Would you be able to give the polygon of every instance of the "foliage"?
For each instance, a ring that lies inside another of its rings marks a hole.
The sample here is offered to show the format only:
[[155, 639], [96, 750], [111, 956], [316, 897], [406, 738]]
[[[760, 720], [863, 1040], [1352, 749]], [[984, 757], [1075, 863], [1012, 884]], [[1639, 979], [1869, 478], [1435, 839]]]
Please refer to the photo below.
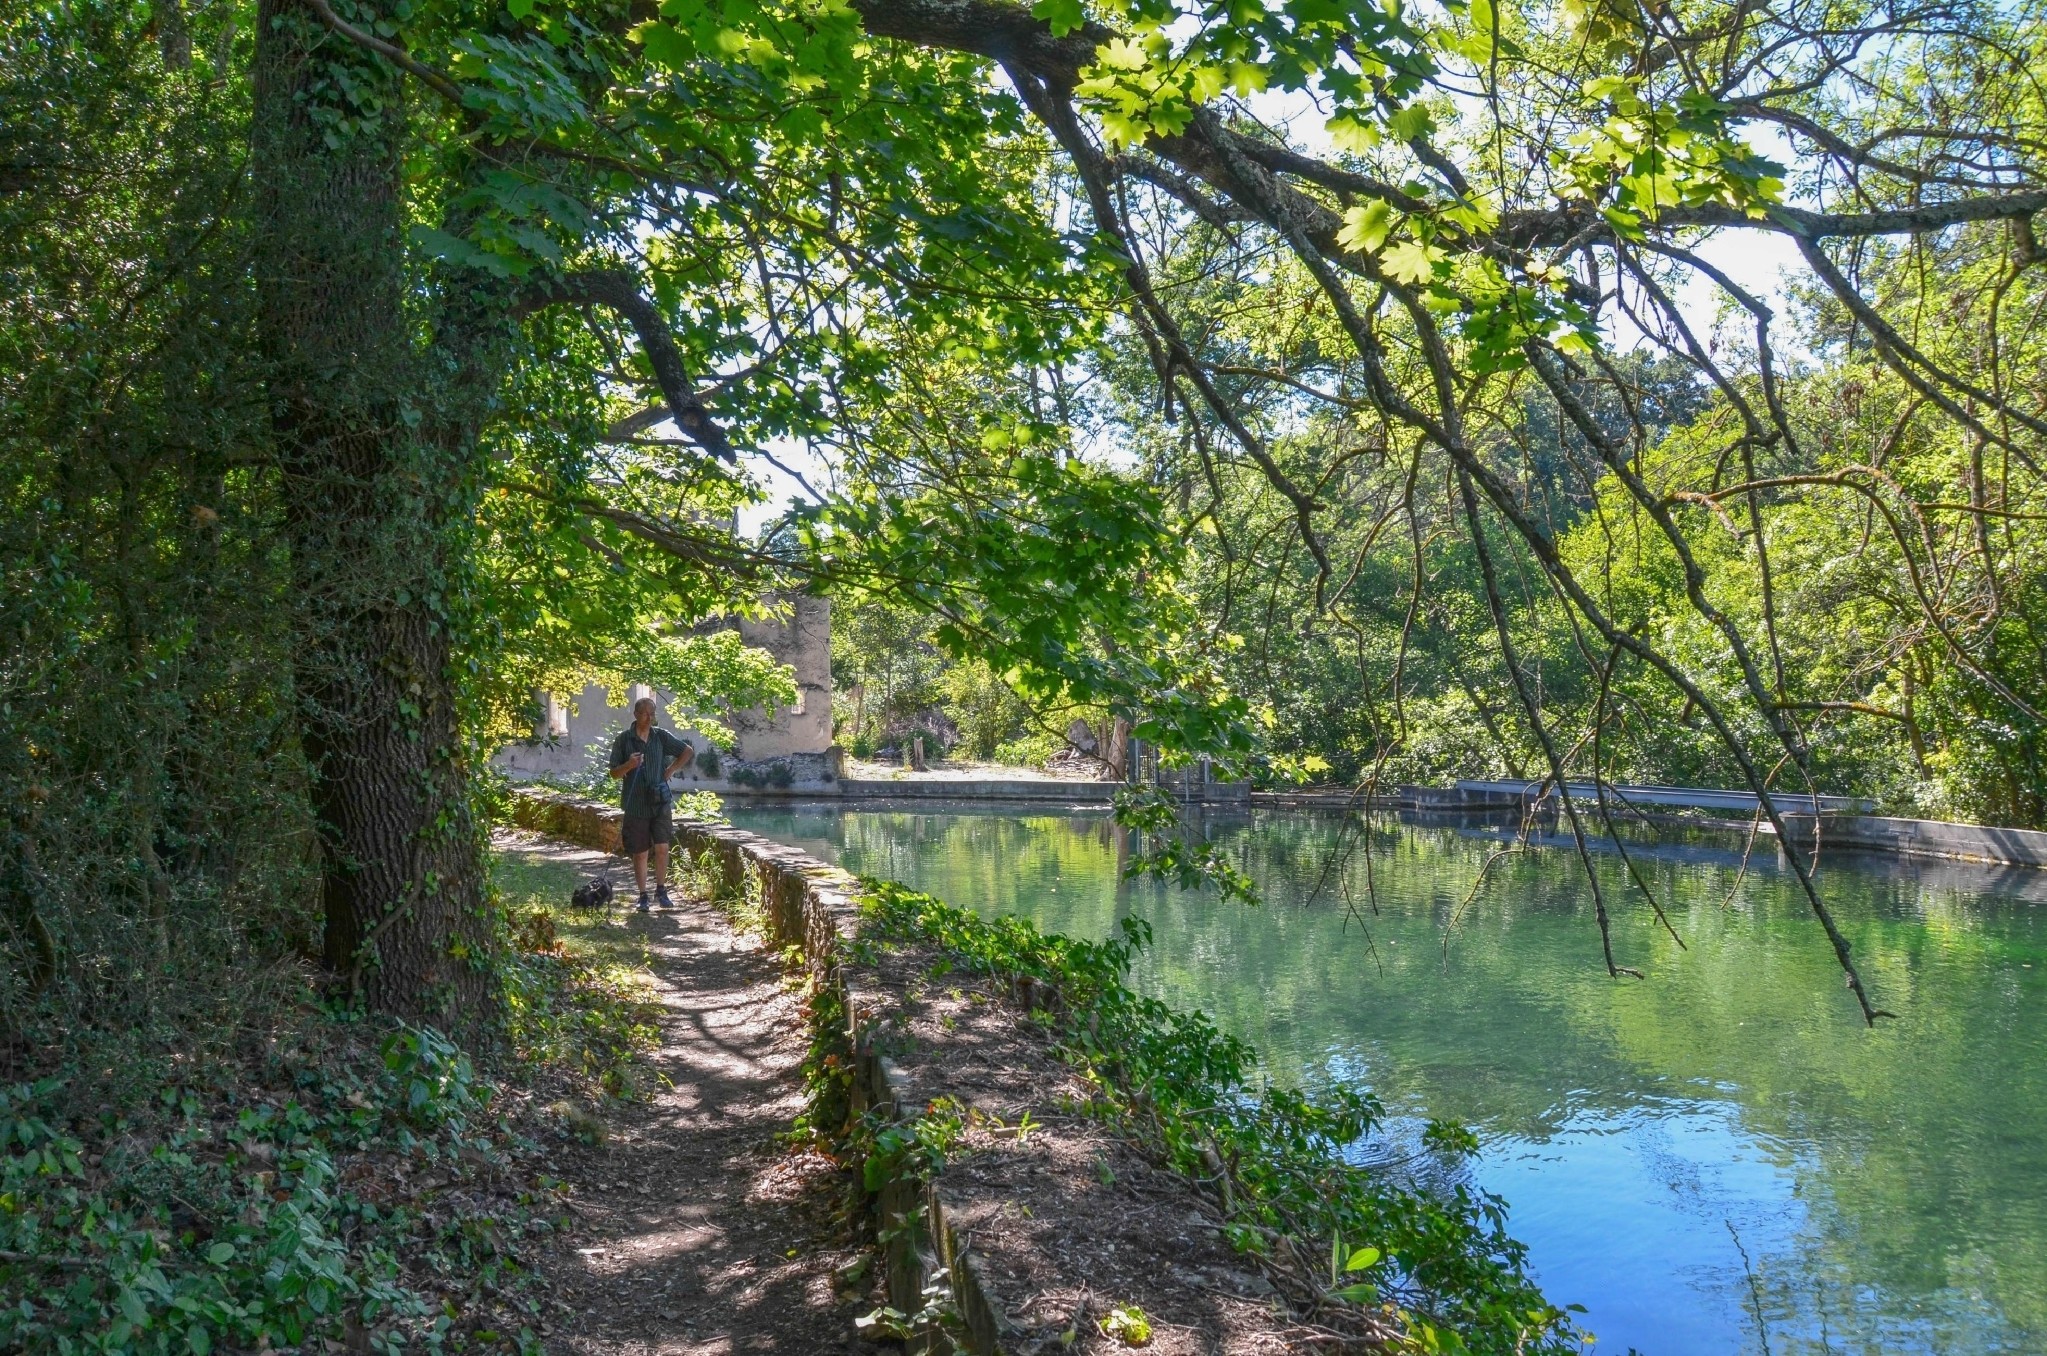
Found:
[[[489, 969], [468, 769], [524, 724], [531, 692], [566, 675], [657, 679], [697, 717], [789, 693], [787, 672], [708, 628], [783, 588], [890, 589], [889, 570], [914, 562], [970, 625], [955, 638], [1058, 685], [1105, 681], [1133, 701], [1151, 677], [1141, 666], [1074, 662], [1077, 618], [1055, 590], [1003, 589], [1012, 553], [1038, 584], [1056, 581], [1042, 531], [1073, 537], [1116, 515], [1115, 551], [1082, 551], [1068, 587], [1119, 589], [1157, 515], [1125, 515], [1111, 477], [1046, 456], [1066, 435], [1009, 396], [957, 410], [960, 391], [1008, 392], [1022, 366], [1044, 372], [1099, 334], [1114, 252], [1054, 226], [1041, 145], [973, 58], [871, 41], [851, 10], [741, 6], [719, 17], [342, 3], [334, 11], [108, 4], [9, 11], [5, 32], [0, 441], [7, 516], [5, 776], [11, 813], [1, 974], [9, 1023], [45, 1005], [56, 1028], [85, 1012], [202, 1007], [219, 993], [208, 966], [256, 970], [326, 923], [329, 964], [402, 1008], [448, 1002], [447, 954], [467, 987]], [[837, 448], [847, 474], [820, 513], [749, 542], [734, 527], [779, 439]], [[944, 515], [863, 537], [878, 515], [918, 514], [935, 476], [982, 476], [1026, 530], [969, 532], [954, 563]], [[351, 842], [337, 800], [363, 793], [389, 809], [403, 843]], [[106, 728], [126, 730], [140, 756], [107, 777]], [[337, 182], [388, 186], [321, 197]], [[320, 353], [361, 339], [349, 362]], [[1141, 652], [1142, 618], [1120, 640]]]
[[858, 757], [869, 757], [879, 748], [902, 745], [913, 733], [924, 732], [932, 752], [1016, 765], [1036, 765], [1066, 745], [1063, 733], [1048, 728], [1062, 718], [1069, 723], [1075, 714], [1098, 715], [1100, 707], [1067, 704], [1037, 705], [1020, 694], [1010, 678], [973, 652], [955, 658], [937, 645], [938, 617], [885, 597], [841, 605], [834, 613], [833, 666], [838, 737]]
[[[786, 692], [786, 673], [709, 632], [775, 590], [812, 589], [919, 613], [980, 749], [1016, 741], [1011, 693], [1043, 730], [1078, 712], [1125, 719], [1150, 743], [1242, 770], [1382, 781], [1471, 770], [1644, 775], [1863, 789], [1893, 807], [2021, 823], [2042, 821], [2040, 270], [2041, 16], [2035, 7], [1783, 9], [1577, 3], [1418, 7], [989, 0], [968, 24], [937, 1], [472, 7], [445, 0], [189, 6], [102, 0], [7, 11], [0, 69], [0, 721], [0, 1008], [11, 1063], [70, 1040], [173, 1049], [186, 1033], [232, 1029], [285, 958], [311, 949], [365, 1003], [489, 1028], [499, 1001], [475, 770], [541, 686], [567, 673], [665, 673], [693, 712]], [[1699, 251], [1766, 232], [1804, 262], [1791, 306], [1769, 306]], [[802, 503], [750, 535], [735, 521], [791, 446], [824, 469]], [[1252, 95], [1321, 122], [1322, 139], [1294, 138]], [[1839, 931], [1807, 879], [1811, 905], [1872, 1016]]]
[[[1218, 647], [1229, 682], [1267, 716], [1271, 752], [1320, 756], [1350, 783], [1432, 782], [1471, 775], [1542, 776], [1558, 762], [1578, 776], [1742, 786], [1754, 779], [1868, 796], [1889, 811], [2031, 825], [2041, 814], [2039, 630], [2030, 521], [2039, 511], [2039, 414], [2021, 399], [1994, 430], [1937, 390], [2028, 391], [2043, 356], [2032, 320], [2041, 283], [2030, 227], [1960, 223], [1910, 236], [1861, 239], [1833, 265], [1816, 249], [1788, 307], [1800, 359], [1772, 356], [1772, 316], [1743, 272], [1708, 277], [1728, 307], [1674, 301], [1707, 231], [1654, 230], [1654, 221], [1783, 221], [1762, 203], [1796, 191], [1808, 216], [1833, 201], [1832, 157], [1848, 154], [1816, 124], [1840, 104], [1792, 115], [1762, 98], [1686, 90], [1701, 68], [1606, 74], [1588, 31], [1625, 32], [1640, 16], [1567, 17], [1568, 54], [1532, 12], [1473, 12], [1432, 33], [1413, 19], [1426, 77], [1473, 58], [1459, 45], [1482, 38], [1494, 68], [1471, 73], [1496, 93], [1489, 104], [1420, 108], [1383, 97], [1332, 199], [1304, 179], [1291, 209], [1342, 211], [1339, 246], [1375, 257], [1392, 290], [1416, 303], [1343, 322], [1344, 288], [1316, 257], [1370, 281], [1375, 271], [1321, 240], [1274, 264], [1165, 182], [1131, 221], [1178, 220], [1185, 232], [1145, 235], [1150, 273], [1218, 390], [1175, 423], [1143, 333], [1128, 333], [1099, 366], [1122, 392], [1117, 416], [1152, 474], [1183, 506], [1203, 620], [1242, 643]], [[1571, 259], [1588, 285], [1618, 277], [1608, 329], [1493, 346], [1487, 296], [1468, 291], [1449, 212], [1413, 238], [1434, 256], [1412, 270], [1391, 260], [1408, 198], [1461, 194], [1477, 245], [1488, 213], [1531, 224], [1540, 209], [1498, 149], [1527, 136], [1536, 105], [1583, 122], [1575, 134], [1543, 138], [1560, 193], [1602, 203]], [[2037, 15], [2008, 36], [1962, 22], [1941, 51], [1916, 46], [1872, 79], [1873, 98], [1896, 116], [1929, 81], [1961, 78], [2015, 124], [2038, 125], [2038, 96], [2002, 85], [1990, 50], [2041, 41]], [[1815, 148], [1815, 165], [1790, 187], [1728, 139], [1742, 121], [1791, 127]], [[1957, 191], [1991, 186], [1889, 160], [1881, 173]], [[1593, 114], [1537, 74], [1575, 63]], [[1412, 345], [1468, 376], [1448, 402]], [[1172, 34], [1173, 51], [1194, 70], [1223, 26], [1199, 39]], [[1976, 134], [1960, 126], [1922, 129], [1931, 143]], [[1524, 61], [1535, 84], [1510, 93], [1508, 71]], [[1161, 70], [1161, 47], [1132, 66], [1147, 81]], [[1763, 61], [1739, 38], [1726, 58]], [[1312, 509], [1286, 487], [1314, 486]]]
[[266, 413], [248, 333], [251, 298], [237, 280], [248, 237], [236, 205], [244, 189], [247, 31], [217, 7], [191, 16], [184, 66], [169, 61], [141, 6], [12, 6], [0, 18], [0, 440], [0, 906], [0, 1078], [21, 1082], [54, 1071], [51, 1051], [143, 1070], [139, 1086], [154, 1086], [175, 1052], [201, 1058], [296, 989], [290, 958], [317, 945], [318, 894], [306, 847], [311, 821], [289, 667], [290, 560], [277, 548], [277, 486], [261, 459]]
[[[657, 1012], [646, 990], [644, 943], [605, 921], [567, 917], [562, 906], [576, 873], [563, 866], [503, 860], [495, 868], [507, 922], [506, 1027], [490, 1078], [439, 1031], [378, 1023], [312, 1005], [303, 992], [285, 992], [253, 1054], [193, 1049], [170, 1070], [141, 1059], [112, 1074], [121, 1098], [87, 1073], [0, 1088], [0, 1347], [27, 1352], [141, 1351], [199, 1355], [216, 1350], [304, 1347], [324, 1340], [384, 1351], [495, 1346], [538, 1351], [530, 1259], [521, 1238], [559, 1228], [545, 1180], [536, 1177], [514, 1120], [522, 1092], [541, 1086], [628, 1096], [638, 1087]], [[446, 1193], [488, 1193], [463, 1204]]]
[[[861, 905], [866, 944], [936, 945], [960, 966], [1005, 978], [1029, 976], [1057, 994], [1056, 1032], [1060, 1050], [1097, 1086], [1100, 1109], [1184, 1174], [1216, 1182], [1232, 1243], [1285, 1265], [1298, 1248], [1315, 1257], [1350, 1239], [1356, 1290], [1345, 1302], [1394, 1305], [1404, 1327], [1418, 1336], [1431, 1326], [1478, 1352], [1575, 1351], [1575, 1332], [1566, 1315], [1545, 1302], [1524, 1270], [1525, 1252], [1504, 1233], [1504, 1203], [1461, 1184], [1442, 1191], [1406, 1185], [1347, 1164], [1342, 1151], [1369, 1131], [1380, 1113], [1371, 1096], [1344, 1088], [1317, 1099], [1286, 1088], [1253, 1089], [1254, 1053], [1199, 1014], [1183, 1014], [1135, 993], [1125, 980], [1133, 954], [1149, 940], [1144, 922], [1125, 918], [1121, 938], [1098, 944], [1043, 933], [1014, 916], [988, 921], [892, 882], [868, 880]], [[906, 1130], [904, 1143], [924, 1150], [943, 1139], [943, 1116], [933, 1137]]]
[[1137, 736], [1234, 760], [1251, 751], [1242, 703], [1224, 685], [1186, 597], [1175, 586], [1183, 550], [1173, 539], [1156, 496], [1139, 483], [1077, 460], [1027, 450], [1013, 457], [1004, 471], [909, 492], [873, 487], [833, 511], [833, 531], [814, 538], [828, 552], [842, 540], [858, 541], [860, 566], [887, 577], [891, 591], [936, 618], [931, 643], [953, 659], [979, 661], [1034, 710], [1051, 713], [1082, 705], [1106, 705], [1131, 719]]
[[[372, 1163], [463, 1179], [477, 1166], [503, 1169], [510, 1144], [488, 1110], [494, 1095], [461, 1052], [433, 1031], [400, 1027], [367, 1048], [342, 1034], [310, 1060], [287, 1059], [268, 1071], [272, 1092], [252, 1099], [233, 1087], [172, 1083], [161, 1087], [158, 1107], [138, 1123], [111, 1113], [80, 1133], [63, 1127], [58, 1084], [19, 1085], [0, 1092], [0, 1283], [10, 1302], [0, 1308], [0, 1341], [11, 1350], [191, 1353], [346, 1341], [383, 1351], [451, 1345], [506, 1316], [529, 1322], [534, 1303], [517, 1295], [526, 1264], [516, 1240], [524, 1229], [550, 1227], [538, 1216], [516, 1207], [507, 1217], [460, 1219], [368, 1187]], [[538, 1349], [529, 1329], [511, 1345]]]
[[1143, 845], [1123, 868], [1126, 879], [1149, 875], [1189, 890], [1210, 883], [1224, 899], [1256, 904], [1259, 898], [1254, 881], [1219, 847], [1206, 841], [1198, 830], [1182, 823], [1176, 798], [1170, 790], [1159, 786], [1139, 785], [1117, 790], [1114, 803], [1118, 825], [1143, 835]]
[[870, 1110], [852, 1138], [862, 1163], [863, 1184], [869, 1193], [877, 1193], [889, 1182], [905, 1179], [926, 1184], [936, 1177], [964, 1133], [966, 1125], [962, 1107], [953, 1099], [940, 1097], [903, 1122], [885, 1119], [879, 1111]]
[[838, 739], [861, 757], [869, 757], [874, 749], [895, 742], [918, 723], [929, 723], [930, 708], [942, 699], [936, 679], [945, 661], [931, 640], [935, 622], [927, 615], [883, 598], [864, 605], [837, 605], [833, 615], [832, 656]]
[[1153, 1335], [1151, 1324], [1141, 1307], [1135, 1305], [1116, 1306], [1099, 1322], [1103, 1334], [1131, 1347], [1142, 1347], [1149, 1344]]

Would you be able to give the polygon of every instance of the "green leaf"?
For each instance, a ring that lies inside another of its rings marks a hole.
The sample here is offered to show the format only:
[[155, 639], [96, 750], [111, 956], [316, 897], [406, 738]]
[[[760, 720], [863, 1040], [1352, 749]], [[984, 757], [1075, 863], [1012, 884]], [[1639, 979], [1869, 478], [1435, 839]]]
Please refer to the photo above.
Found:
[[1034, 16], [1047, 22], [1054, 37], [1062, 37], [1081, 28], [1085, 22], [1085, 15], [1080, 0], [1038, 0], [1031, 9]]
[[1384, 243], [1394, 224], [1391, 206], [1382, 200], [1374, 200], [1347, 210], [1344, 217], [1344, 225], [1337, 236], [1339, 244], [1366, 253], [1376, 253]]
[[1412, 285], [1419, 285], [1434, 278], [1435, 264], [1444, 257], [1441, 251], [1419, 242], [1401, 241], [1386, 249], [1382, 262], [1387, 273], [1397, 280]]
[[1349, 1272], [1364, 1270], [1378, 1263], [1382, 1256], [1381, 1251], [1375, 1247], [1365, 1246], [1352, 1251], [1345, 1264], [1344, 1271]]
[[1377, 126], [1353, 113], [1341, 113], [1328, 120], [1325, 127], [1335, 145], [1342, 150], [1354, 153], [1362, 153], [1376, 147], [1382, 138]]
[[1129, 71], [1139, 71], [1145, 69], [1150, 63], [1149, 55], [1141, 44], [1128, 38], [1117, 37], [1104, 44], [1097, 52], [1097, 60], [1101, 66], [1112, 70]]
[[649, 60], [662, 67], [678, 70], [685, 69], [696, 61], [698, 54], [696, 44], [673, 25], [652, 21], [641, 24], [631, 31], [631, 36], [639, 42]]
[[1388, 128], [1395, 140], [1405, 141], [1425, 135], [1434, 128], [1432, 112], [1423, 104], [1410, 104], [1394, 113], [1388, 121]]
[[1651, 215], [1663, 209], [1679, 205], [1684, 199], [1684, 187], [1676, 176], [1665, 173], [1629, 175], [1621, 181], [1621, 187], [1631, 195], [1635, 206], [1647, 209]]
[[525, 19], [532, 13], [535, 7], [535, 0], [507, 0], [506, 8], [508, 13], [516, 19]]
[[425, 254], [462, 267], [474, 268], [501, 277], [510, 276], [514, 271], [509, 261], [503, 257], [479, 248], [470, 241], [434, 227], [421, 225], [413, 227], [409, 234], [410, 243]]
[[216, 1266], [223, 1265], [232, 1259], [236, 1253], [232, 1244], [220, 1241], [209, 1248], [206, 1255], [209, 1263]]
[[1601, 209], [1601, 214], [1608, 223], [1622, 238], [1633, 241], [1639, 241], [1645, 238], [1640, 215], [1624, 208], [1611, 206]]

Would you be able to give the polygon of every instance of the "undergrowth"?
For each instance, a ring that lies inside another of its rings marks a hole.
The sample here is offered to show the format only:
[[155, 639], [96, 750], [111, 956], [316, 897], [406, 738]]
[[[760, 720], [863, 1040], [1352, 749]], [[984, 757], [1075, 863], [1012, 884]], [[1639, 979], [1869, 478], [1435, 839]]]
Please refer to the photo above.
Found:
[[545, 1298], [535, 1248], [567, 1223], [560, 1184], [547, 1174], [545, 1135], [566, 1132], [537, 1108], [635, 1095], [656, 1029], [641, 940], [607, 920], [566, 919], [559, 907], [576, 875], [565, 865], [504, 862], [497, 873], [504, 924], [502, 1040], [483, 1069], [440, 1033], [325, 1007], [303, 986], [256, 1027], [207, 1043], [193, 1033], [184, 1052], [124, 1069], [97, 1067], [86, 1050], [47, 1076], [0, 1086], [0, 1351], [61, 1355], [122, 1352], [207, 1356], [216, 1351], [541, 1351]]
[[[1582, 1336], [1568, 1314], [1549, 1303], [1525, 1270], [1525, 1248], [1506, 1233], [1504, 1203], [1461, 1184], [1430, 1190], [1352, 1165], [1342, 1152], [1370, 1132], [1382, 1113], [1372, 1096], [1342, 1087], [1312, 1097], [1289, 1088], [1254, 1088], [1255, 1053], [1198, 1013], [1184, 1013], [1138, 994], [1126, 983], [1131, 960], [1151, 937], [1142, 920], [1124, 919], [1121, 937], [1098, 944], [1041, 932], [1023, 919], [988, 920], [896, 883], [869, 879], [861, 900], [862, 926], [851, 960], [893, 944], [937, 947], [954, 966], [1005, 980], [1029, 997], [1062, 1055], [1095, 1087], [1095, 1107], [1175, 1170], [1204, 1184], [1223, 1208], [1230, 1242], [1294, 1281], [1291, 1298], [1317, 1308], [1366, 1307], [1400, 1333], [1409, 1349], [1428, 1352], [1559, 1353], [1580, 1351]], [[902, 1156], [925, 1155], [942, 1144], [915, 1126], [895, 1128]], [[1439, 1130], [1432, 1139], [1445, 1146], [1458, 1137]]]
[[517, 1172], [518, 1143], [491, 1108], [497, 1092], [447, 1039], [422, 1027], [384, 1029], [330, 1016], [246, 1068], [223, 1065], [163, 1088], [148, 1113], [66, 1117], [63, 1079], [0, 1089], [0, 1351], [207, 1353], [217, 1350], [322, 1349], [328, 1341], [359, 1350], [538, 1348], [530, 1323], [537, 1306], [519, 1293], [528, 1271], [523, 1239], [554, 1228], [544, 1193], [504, 1193], [500, 1179]]

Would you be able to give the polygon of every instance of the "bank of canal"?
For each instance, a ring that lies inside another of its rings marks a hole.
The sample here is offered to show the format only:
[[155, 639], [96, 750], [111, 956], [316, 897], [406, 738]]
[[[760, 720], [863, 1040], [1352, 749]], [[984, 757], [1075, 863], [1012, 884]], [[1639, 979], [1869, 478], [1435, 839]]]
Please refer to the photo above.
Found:
[[1632, 851], [1689, 949], [1681, 951], [1656, 925], [1614, 856], [1601, 856], [1620, 958], [1647, 978], [1614, 982], [1601, 969], [1590, 897], [1571, 852], [1555, 843], [1487, 862], [1506, 842], [1500, 828], [1382, 824], [1363, 852], [1355, 819], [1299, 814], [1216, 820], [1209, 827], [1263, 886], [1269, 903], [1256, 911], [1152, 884], [1119, 884], [1120, 837], [1104, 815], [948, 806], [891, 809], [732, 808], [734, 822], [860, 872], [891, 877], [988, 914], [1015, 912], [1057, 932], [1103, 938], [1129, 913], [1149, 919], [1157, 937], [1136, 982], [1178, 1006], [1201, 1008], [1261, 1050], [1271, 1077], [1312, 1087], [1341, 1081], [1371, 1087], [1389, 1112], [1384, 1135], [1358, 1153], [1405, 1160], [1427, 1118], [1453, 1118], [1477, 1130], [1484, 1148], [1465, 1170], [1472, 1187], [1500, 1194], [1551, 1298], [1585, 1305], [1601, 1351], [1677, 1356], [1745, 1350], [1974, 1353], [2047, 1350], [2047, 873], [1842, 855], [1821, 876], [1867, 980], [1901, 1020], [1865, 1031], [1790, 876], [1763, 852], [1745, 869], [1724, 843], [1643, 842]]

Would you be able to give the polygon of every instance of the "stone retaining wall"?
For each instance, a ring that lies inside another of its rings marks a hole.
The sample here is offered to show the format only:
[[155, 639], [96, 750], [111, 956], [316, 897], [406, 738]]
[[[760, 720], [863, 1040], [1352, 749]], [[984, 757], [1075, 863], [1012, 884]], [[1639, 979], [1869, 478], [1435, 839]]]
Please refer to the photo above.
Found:
[[935, 800], [958, 799], [1032, 802], [1087, 807], [1109, 806], [1121, 783], [1045, 778], [993, 779], [922, 777], [844, 779], [840, 783], [843, 797], [868, 799]]
[[[1840, 850], [1883, 852], [1909, 857], [2047, 868], [2047, 832], [1956, 823], [1825, 812], [1820, 817], [1821, 852]], [[1425, 814], [1517, 816], [1526, 810], [1526, 800], [1514, 794], [1403, 786], [1381, 791], [1368, 802], [1375, 811], [1421, 812]], [[1774, 840], [1775, 830], [1766, 822], [1755, 831], [1748, 820], [1723, 817], [1702, 818], [1630, 804], [1615, 805], [1617, 813], [1646, 823], [1729, 833], [1745, 839], [1754, 831]], [[1322, 791], [1256, 792], [1251, 799], [1255, 808], [1365, 810], [1368, 801], [1362, 794]], [[1812, 815], [1786, 814], [1785, 818], [1795, 841], [1810, 850], [1813, 827]], [[1560, 811], [1552, 798], [1542, 812], [1553, 819]]]
[[[2047, 868], [2047, 832], [1945, 822], [1855, 815], [1822, 815], [1818, 826], [1821, 852], [1836, 848], [1883, 851], [1912, 856]], [[1795, 841], [1809, 848], [1814, 824], [1809, 815], [1786, 819]]]
[[[701, 863], [715, 863], [718, 891], [760, 901], [767, 915], [771, 942], [778, 947], [797, 946], [820, 982], [836, 987], [843, 998], [847, 1043], [854, 1059], [854, 1114], [875, 1108], [895, 1121], [911, 1119], [919, 1103], [890, 1061], [876, 1051], [873, 1037], [894, 999], [843, 963], [843, 946], [855, 936], [857, 883], [851, 875], [797, 850], [730, 826], [677, 818], [675, 848]], [[976, 1356], [1002, 1356], [1012, 1331], [983, 1279], [981, 1266], [950, 1223], [942, 1177], [929, 1185], [904, 1177], [886, 1182], [876, 1200], [881, 1236], [885, 1237], [888, 1303], [907, 1315], [920, 1310], [926, 1289], [943, 1272]], [[622, 813], [615, 805], [529, 788], [512, 791], [511, 818], [520, 826], [602, 851], [619, 852]], [[951, 1349], [935, 1334], [906, 1344], [912, 1353]]]

